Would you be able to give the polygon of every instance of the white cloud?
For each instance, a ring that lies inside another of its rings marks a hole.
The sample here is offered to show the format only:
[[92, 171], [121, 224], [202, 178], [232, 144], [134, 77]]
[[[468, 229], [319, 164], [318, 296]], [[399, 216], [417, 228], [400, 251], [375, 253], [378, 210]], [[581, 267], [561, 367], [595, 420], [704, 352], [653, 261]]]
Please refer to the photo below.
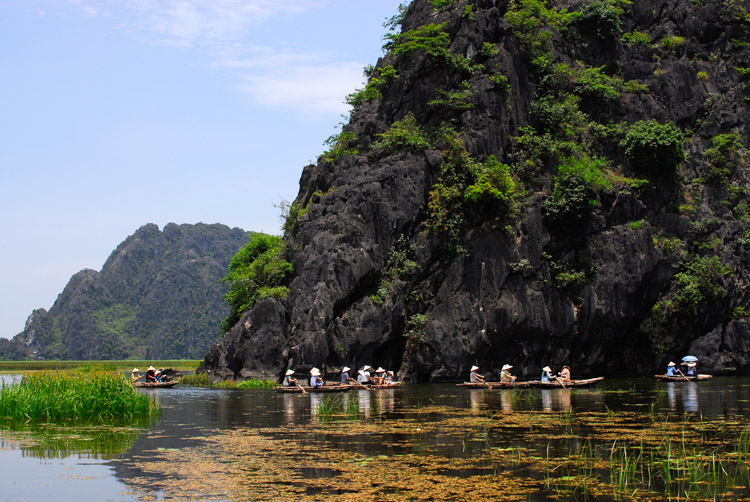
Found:
[[214, 62], [214, 68], [235, 73], [240, 83], [235, 87], [250, 97], [251, 101], [263, 106], [289, 108], [297, 111], [301, 117], [323, 114], [337, 116], [347, 112], [349, 107], [343, 102], [346, 95], [362, 85], [363, 64], [349, 61], [337, 61], [342, 55], [311, 49], [306, 53], [294, 48], [286, 51], [251, 44], [252, 29], [270, 20], [273, 16], [299, 14], [322, 5], [322, 0], [97, 0], [67, 0], [79, 8], [88, 16], [107, 16], [118, 20], [120, 27], [147, 43], [184, 48], [196, 47], [208, 53]]
[[255, 102], [263, 106], [296, 110], [301, 117], [321, 114], [340, 115], [348, 111], [349, 107], [343, 102], [346, 95], [362, 84], [362, 65], [350, 62], [315, 64], [283, 64], [261, 72], [244, 74], [244, 83], [237, 88], [250, 95]]
[[68, 2], [79, 7], [86, 15], [92, 17], [120, 13], [122, 18], [127, 19], [121, 26], [151, 43], [181, 47], [197, 45], [211, 45], [239, 39], [253, 26], [265, 22], [274, 15], [283, 14], [298, 14], [320, 5], [319, 1], [311, 0], [98, 0], [68, 0]]

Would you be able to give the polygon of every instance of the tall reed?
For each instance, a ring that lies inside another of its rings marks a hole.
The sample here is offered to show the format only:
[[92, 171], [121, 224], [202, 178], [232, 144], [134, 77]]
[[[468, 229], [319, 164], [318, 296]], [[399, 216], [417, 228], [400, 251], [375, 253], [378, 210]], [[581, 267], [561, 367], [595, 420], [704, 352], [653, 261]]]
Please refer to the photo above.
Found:
[[121, 373], [95, 371], [83, 372], [45, 372], [24, 375], [21, 382], [0, 387], [0, 417], [20, 422], [66, 422], [81, 421], [104, 422], [115, 419], [131, 419], [135, 417], [158, 413], [158, 407], [154, 400], [136, 390]]

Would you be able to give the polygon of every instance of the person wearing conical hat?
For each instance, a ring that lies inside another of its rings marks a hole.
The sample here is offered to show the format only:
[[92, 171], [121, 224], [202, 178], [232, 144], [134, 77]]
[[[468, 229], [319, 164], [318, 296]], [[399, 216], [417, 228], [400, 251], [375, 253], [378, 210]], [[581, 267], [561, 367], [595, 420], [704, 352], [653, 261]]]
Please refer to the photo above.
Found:
[[513, 366], [508, 364], [504, 364], [502, 368], [500, 377], [500, 381], [503, 382], [511, 383], [515, 381], [516, 377], [512, 375], [511, 374], [509, 370], [513, 368]]
[[388, 385], [393, 384], [394, 372], [389, 370], [390, 371], [386, 371], [386, 373], [384, 377], [384, 383]]
[[478, 372], [479, 367], [475, 365], [473, 365], [470, 370], [470, 382], [473, 383], [482, 383], [485, 381], [485, 377], [483, 375], [479, 375]]
[[321, 376], [320, 370], [314, 367], [310, 372], [311, 377], [310, 380], [310, 386], [313, 387], [320, 387], [324, 385], [324, 384], [323, 380], [319, 377]]
[[542, 370], [541, 382], [545, 383], [549, 383], [551, 380], [556, 378], [557, 377], [551, 375], [551, 369], [549, 366], [545, 366]]
[[570, 367], [568, 366], [563, 366], [561, 370], [558, 374], [558, 379], [559, 381], [568, 382], [571, 380], [571, 376]]
[[667, 372], [667, 376], [678, 376], [678, 371], [676, 365], [673, 361], [670, 361], [668, 365]]
[[357, 384], [361, 385], [368, 384], [370, 383], [369, 379], [365, 376], [365, 372], [362, 370], [358, 370]]
[[365, 365], [362, 370], [365, 381], [364, 383], [369, 384], [371, 383], [372, 379], [370, 372], [372, 368], [371, 366], [367, 365]]
[[293, 374], [294, 376], [294, 371], [290, 369], [286, 371], [284, 379], [282, 383], [283, 388], [284, 387], [296, 387], [297, 385], [297, 379], [292, 376]]
[[341, 376], [341, 383], [346, 385], [350, 385], [351, 383], [356, 381], [354, 379], [350, 377], [349, 372], [352, 370], [348, 367], [346, 366], [342, 369]]
[[152, 366], [149, 366], [146, 373], [146, 382], [156, 382], [156, 378], [155, 373], [156, 369]]
[[697, 376], [697, 363], [695, 362], [688, 362], [687, 365], [687, 369], [688, 367], [686, 374], [688, 376]]
[[139, 381], [142, 377], [139, 372], [140, 371], [138, 368], [134, 368], [131, 373], [131, 381], [134, 382]]
[[375, 385], [382, 385], [384, 382], [385, 375], [385, 371], [386, 370], [381, 367], [377, 367], [379, 368], [375, 371], [376, 375], [373, 379]]

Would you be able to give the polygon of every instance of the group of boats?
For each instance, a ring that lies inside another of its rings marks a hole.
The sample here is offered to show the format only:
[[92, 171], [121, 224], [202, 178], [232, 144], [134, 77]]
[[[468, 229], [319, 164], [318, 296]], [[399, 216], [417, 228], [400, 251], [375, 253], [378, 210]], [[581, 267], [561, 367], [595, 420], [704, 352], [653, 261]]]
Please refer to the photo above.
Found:
[[275, 387], [275, 391], [282, 393], [316, 393], [339, 392], [343, 392], [353, 390], [375, 390], [397, 388], [403, 383], [399, 382], [392, 382], [387, 384], [327, 384], [320, 386], [313, 387], [309, 386], [279, 386]]

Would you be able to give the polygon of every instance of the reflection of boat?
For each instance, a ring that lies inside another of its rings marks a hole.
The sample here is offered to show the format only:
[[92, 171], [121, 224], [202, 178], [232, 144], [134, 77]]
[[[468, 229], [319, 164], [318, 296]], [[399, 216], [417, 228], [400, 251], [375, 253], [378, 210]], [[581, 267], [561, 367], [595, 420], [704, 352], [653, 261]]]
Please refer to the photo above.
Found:
[[169, 388], [173, 387], [179, 383], [179, 379], [174, 381], [160, 382], [133, 382], [133, 386], [140, 388]]
[[661, 381], [678, 382], [697, 381], [701, 381], [711, 379], [713, 375], [704, 374], [680, 376], [669, 376], [665, 374], [661, 374], [659, 375], [655, 375], [656, 378]]
[[307, 392], [315, 393], [334, 392], [341, 392], [350, 390], [357, 387], [347, 385], [324, 385], [326, 386], [312, 387], [307, 386], [301, 387], [287, 387], [279, 386], [275, 387], [275, 391], [283, 393], [301, 393], [303, 389]]
[[525, 381], [521, 382], [515, 381], [517, 382], [488, 382], [478, 383], [466, 382], [456, 385], [458, 386], [481, 389], [482, 388], [496, 389], [513, 388], [530, 387], [533, 382]]
[[562, 382], [555, 380], [548, 382], [535, 381], [529, 382], [532, 387], [545, 388], [550, 388], [548, 389], [557, 388], [584, 387], [592, 386], [601, 381], [604, 380], [604, 377], [595, 377], [597, 378], [573, 380]]

